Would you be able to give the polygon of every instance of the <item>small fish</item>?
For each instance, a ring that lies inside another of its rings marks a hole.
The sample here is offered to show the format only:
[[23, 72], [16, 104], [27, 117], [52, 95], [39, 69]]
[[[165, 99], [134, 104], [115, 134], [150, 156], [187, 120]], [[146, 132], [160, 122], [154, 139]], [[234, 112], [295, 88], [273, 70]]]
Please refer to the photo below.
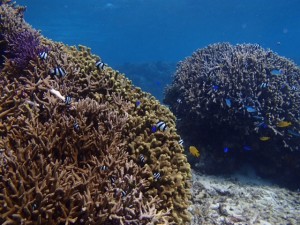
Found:
[[271, 70], [271, 75], [277, 76], [282, 75], [284, 74], [283, 70], [279, 69], [275, 69]]
[[223, 151], [224, 149], [224, 153], [228, 153], [229, 149], [228, 147], [224, 147]]
[[249, 151], [253, 149], [251, 147], [246, 145], [247, 146], [243, 146], [243, 148], [245, 151]]
[[251, 117], [257, 120], [264, 120], [264, 117], [259, 116], [256, 115], [254, 116]]
[[99, 70], [103, 70], [105, 67], [106, 66], [105, 63], [104, 63], [101, 61], [97, 61], [95, 65], [96, 65], [96, 66]]
[[145, 161], [145, 158], [143, 154], [140, 154], [139, 158], [142, 163], [146, 162]]
[[161, 178], [161, 176], [159, 172], [153, 174], [155, 181], [156, 181]]
[[65, 103], [66, 105], [70, 105], [72, 101], [72, 98], [70, 96], [66, 96], [65, 99]]
[[75, 131], [79, 131], [80, 129], [79, 124], [76, 122], [75, 121], [74, 126]]
[[127, 193], [127, 192], [122, 190], [121, 193], [122, 198], [126, 197]]
[[299, 133], [296, 131], [289, 129], [286, 131], [291, 135], [295, 137], [300, 137], [300, 133]]
[[291, 90], [296, 91], [299, 89], [294, 85], [291, 87]]
[[157, 128], [154, 124], [151, 128], [151, 132], [154, 133], [157, 131]]
[[198, 157], [200, 156], [200, 153], [198, 149], [194, 146], [190, 146], [189, 149], [189, 151], [193, 156]]
[[161, 130], [162, 131], [166, 131], [168, 128], [165, 122], [160, 121], [160, 123], [159, 121], [156, 125], [157, 129]]
[[138, 100], [137, 99], [135, 106], [136, 104], [136, 108], [140, 108], [141, 102]]
[[48, 55], [48, 53], [46, 52], [43, 52], [39, 53], [39, 55], [40, 59], [45, 60], [47, 59]]
[[232, 103], [231, 105], [231, 100], [228, 98], [226, 98], [225, 101], [227, 106], [230, 107], [231, 107]]
[[281, 87], [281, 89], [283, 89], [287, 87], [287, 85], [286, 84], [282, 84]]
[[266, 141], [270, 140], [270, 137], [268, 136], [261, 136], [259, 139], [262, 141]]
[[280, 121], [277, 123], [277, 127], [284, 128], [289, 126], [293, 124], [292, 123], [287, 121]]
[[116, 179], [113, 177], [108, 178], [110, 179], [111, 183], [111, 184], [115, 184]]
[[218, 89], [219, 91], [219, 86], [217, 85], [213, 85], [213, 90], [217, 91]]
[[262, 88], [267, 88], [268, 84], [265, 82], [264, 82], [259, 86]]
[[180, 139], [178, 143], [181, 145], [183, 145], [184, 142], [183, 139]]
[[181, 104], [182, 102], [183, 101], [179, 98], [176, 100], [178, 104]]
[[256, 109], [250, 106], [246, 106], [246, 108], [247, 112], [252, 113], [256, 112]]
[[265, 122], [260, 122], [262, 123], [257, 122], [256, 125], [257, 127], [261, 127], [265, 129], [269, 127], [268, 126]]
[[63, 77], [67, 74], [66, 73], [64, 69], [60, 67], [56, 67], [56, 68], [50, 70], [50, 75], [55, 76]]
[[108, 167], [104, 165], [102, 166], [100, 166], [100, 170], [103, 171], [107, 171], [108, 169]]
[[37, 204], [36, 203], [32, 205], [32, 208], [33, 210], [37, 209]]

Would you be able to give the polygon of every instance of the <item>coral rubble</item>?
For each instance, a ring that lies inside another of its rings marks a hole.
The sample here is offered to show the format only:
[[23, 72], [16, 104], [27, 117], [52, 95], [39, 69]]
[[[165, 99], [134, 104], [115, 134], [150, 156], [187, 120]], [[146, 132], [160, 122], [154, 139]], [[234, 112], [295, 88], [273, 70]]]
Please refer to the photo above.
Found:
[[[191, 172], [182, 148], [178, 143], [179, 137], [176, 133], [174, 117], [169, 110], [148, 94], [144, 93], [121, 74], [107, 66], [98, 69], [95, 64], [100, 58], [92, 54], [85, 46], [71, 47], [47, 39], [28, 25], [23, 18], [24, 8], [17, 6], [6, 1], [0, 1], [0, 49], [1, 53], [0, 104], [0, 224], [182, 224], [188, 224], [191, 216], [187, 210], [190, 200], [190, 186]], [[152, 132], [151, 127], [159, 121], [164, 121], [168, 126], [168, 130]]]
[[300, 70], [292, 61], [278, 55], [270, 50], [266, 50], [255, 44], [242, 44], [233, 46], [227, 43], [218, 43], [198, 50], [179, 64], [172, 83], [166, 90], [165, 101], [178, 118], [178, 128], [185, 142], [201, 148], [202, 160], [197, 165], [207, 172], [229, 172], [235, 169], [246, 160], [252, 161], [261, 174], [275, 178], [281, 177], [286, 181], [292, 183], [297, 179], [299, 184], [300, 164]]
[[191, 225], [232, 224], [262, 224], [266, 225], [277, 224], [289, 224], [294, 225], [299, 224], [300, 220], [299, 209], [300, 196], [298, 192], [294, 192], [265, 182], [254, 177], [233, 175], [229, 177], [205, 175], [197, 173], [193, 171], [192, 199], [193, 203], [190, 208], [193, 217]]

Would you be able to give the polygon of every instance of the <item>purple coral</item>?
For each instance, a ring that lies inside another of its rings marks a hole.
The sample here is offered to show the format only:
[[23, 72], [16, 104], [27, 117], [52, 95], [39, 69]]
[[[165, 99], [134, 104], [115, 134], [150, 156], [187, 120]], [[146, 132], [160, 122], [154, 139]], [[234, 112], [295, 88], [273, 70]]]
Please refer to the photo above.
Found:
[[9, 56], [16, 67], [21, 70], [27, 67], [30, 60], [31, 60], [35, 59], [39, 52], [43, 50], [40, 44], [38, 33], [30, 31], [31, 30], [24, 30], [24, 31], [7, 35], [6, 34], [5, 39], [8, 43], [6, 53]]

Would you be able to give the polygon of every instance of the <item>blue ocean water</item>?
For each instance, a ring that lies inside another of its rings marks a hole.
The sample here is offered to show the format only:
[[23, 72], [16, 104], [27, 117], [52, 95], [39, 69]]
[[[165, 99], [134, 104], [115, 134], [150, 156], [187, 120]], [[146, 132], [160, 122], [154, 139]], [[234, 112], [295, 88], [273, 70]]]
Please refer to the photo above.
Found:
[[54, 0], [50, 1], [42, 0], [17, 0], [18, 4], [27, 6], [25, 18], [34, 28], [41, 30], [43, 35], [56, 41], [60, 41], [70, 45], [82, 44], [92, 48], [92, 52], [99, 55], [109, 65], [123, 72], [144, 90], [150, 92], [161, 100], [163, 96], [163, 90], [166, 84], [171, 81], [171, 76], [176, 68], [176, 63], [188, 56], [197, 49], [216, 42], [245, 43], [257, 43], [265, 48], [269, 48], [281, 55], [291, 59], [300, 65], [300, 50], [300, 0], [292, 0], [196, 0], [112, 0], [108, 1], [100, 0], [66, 0], [62, 1]]

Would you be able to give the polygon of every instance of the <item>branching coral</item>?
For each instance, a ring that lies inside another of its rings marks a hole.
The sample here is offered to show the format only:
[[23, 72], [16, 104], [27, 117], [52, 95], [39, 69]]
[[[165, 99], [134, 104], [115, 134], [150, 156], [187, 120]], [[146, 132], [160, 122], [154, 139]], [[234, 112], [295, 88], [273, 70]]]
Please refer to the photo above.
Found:
[[[0, 7], [1, 22], [0, 27], [5, 37], [6, 60], [1, 71], [0, 106], [0, 224], [165, 224], [187, 224], [190, 220], [187, 210], [190, 197], [190, 168], [184, 155], [182, 147], [178, 144], [179, 137], [176, 133], [174, 117], [167, 108], [160, 105], [154, 98], [135, 87], [121, 74], [106, 66], [100, 71], [94, 64], [100, 58], [91, 54], [90, 49], [82, 46], [70, 47], [50, 41], [39, 35], [29, 36], [37, 33], [23, 21], [23, 10], [14, 5], [3, 3]], [[25, 55], [20, 55], [20, 48], [13, 43], [29, 38], [33, 47]], [[167, 132], [158, 131], [152, 134], [150, 127], [159, 120], [165, 121], [169, 128]], [[51, 49], [46, 60], [38, 57], [38, 49]], [[66, 73], [61, 76], [49, 72], [56, 68], [61, 68]], [[11, 36], [21, 31], [25, 32], [21, 39]], [[26, 60], [19, 64], [15, 57], [19, 57]], [[140, 107], [136, 108], [136, 101], [142, 102]], [[154, 173], [162, 174], [156, 180]], [[145, 160], [139, 159], [142, 153]]]
[[[237, 159], [237, 165], [242, 161], [238, 156], [243, 156], [246, 150], [248, 155], [255, 154], [256, 161], [270, 162], [276, 175], [283, 167], [290, 168], [291, 174], [296, 174], [295, 169], [300, 167], [299, 145], [300, 141], [300, 126], [299, 122], [300, 116], [300, 70], [294, 63], [287, 59], [279, 56], [270, 50], [265, 50], [258, 45], [244, 44], [233, 46], [227, 43], [219, 43], [198, 50], [190, 57], [180, 63], [176, 72], [172, 85], [167, 88], [165, 102], [179, 118], [178, 126], [187, 143], [200, 146], [206, 146], [207, 151], [203, 152], [202, 159], [206, 157], [207, 171], [212, 170], [224, 171], [222, 166], [229, 165], [228, 160]], [[293, 155], [297, 159], [297, 163], [282, 162], [282, 157], [286, 155]], [[226, 163], [219, 165], [215, 162]], [[264, 166], [259, 170], [263, 171]]]
[[37, 58], [39, 54], [40, 53], [44, 51], [48, 51], [47, 49], [40, 47], [40, 43], [39, 38], [37, 32], [34, 32], [30, 30], [24, 30], [24, 31], [13, 33], [6, 34], [4, 39], [8, 44], [7, 49], [7, 53], [6, 57], [11, 59], [11, 63], [12, 63], [14, 67], [18, 68], [19, 70], [23, 70], [27, 68], [30, 60], [33, 60]]

